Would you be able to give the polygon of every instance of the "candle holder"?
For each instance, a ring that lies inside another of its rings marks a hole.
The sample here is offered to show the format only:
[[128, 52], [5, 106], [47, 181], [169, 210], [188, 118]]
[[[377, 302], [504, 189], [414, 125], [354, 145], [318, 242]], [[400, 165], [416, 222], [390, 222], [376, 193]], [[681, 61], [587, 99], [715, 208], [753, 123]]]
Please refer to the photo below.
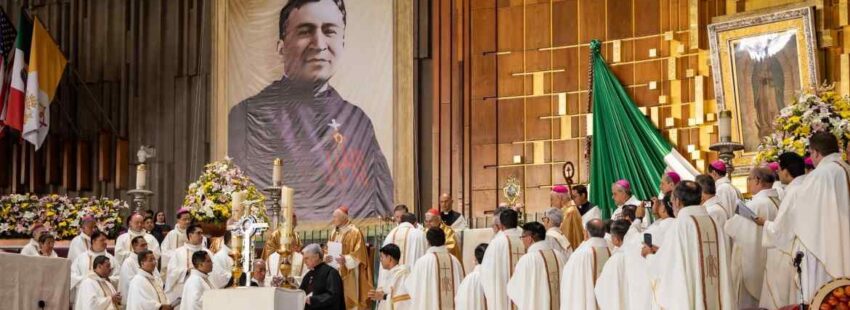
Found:
[[731, 132], [731, 124], [732, 114], [730, 110], [726, 110], [718, 112], [718, 128], [719, 142], [711, 145], [708, 149], [719, 153], [719, 157], [725, 164], [730, 176], [734, 167], [732, 164], [732, 160], [735, 156], [734, 152], [739, 151], [744, 149], [744, 146], [740, 143], [732, 141]]
[[270, 227], [277, 228], [279, 224], [279, 219], [281, 208], [280, 202], [281, 196], [281, 186], [272, 186], [263, 190], [268, 193], [271, 198], [265, 200], [266, 206], [266, 213], [269, 218], [270, 222]]
[[148, 210], [148, 197], [152, 196], [154, 193], [151, 191], [143, 189], [134, 189], [126, 192], [133, 197], [133, 203], [135, 207], [134, 212], [138, 213], [144, 210]]

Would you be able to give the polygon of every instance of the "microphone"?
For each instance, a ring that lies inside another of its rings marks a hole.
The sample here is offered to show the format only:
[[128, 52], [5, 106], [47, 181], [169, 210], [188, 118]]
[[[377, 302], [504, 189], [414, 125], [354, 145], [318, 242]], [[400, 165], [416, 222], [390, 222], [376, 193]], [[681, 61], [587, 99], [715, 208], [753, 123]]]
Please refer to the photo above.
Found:
[[798, 268], [799, 268], [801, 263], [804, 256], [804, 254], [802, 251], [798, 251], [795, 256], [793, 262], [794, 266]]
[[40, 309], [44, 309], [46, 306], [46, 302], [43, 300], [39, 300], [37, 305]]

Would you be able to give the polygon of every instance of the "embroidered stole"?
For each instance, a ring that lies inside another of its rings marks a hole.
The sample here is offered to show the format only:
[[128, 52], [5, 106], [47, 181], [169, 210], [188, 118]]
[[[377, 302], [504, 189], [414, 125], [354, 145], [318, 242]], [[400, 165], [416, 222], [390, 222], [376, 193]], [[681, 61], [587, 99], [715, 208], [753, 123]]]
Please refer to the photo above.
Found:
[[158, 302], [163, 305], [168, 304], [168, 301], [166, 296], [161, 285], [159, 285], [159, 281], [155, 281], [150, 277], [148, 277], [143, 274], [143, 276], [148, 282], [155, 291], [157, 295]]
[[[508, 262], [509, 264], [508, 268], [509, 274], [509, 278], [512, 277], [514, 271], [517, 264], [519, 260], [526, 252], [525, 246], [521, 241], [519, 237], [511, 236], [506, 235], [509, 251], [509, 258]], [[511, 308], [516, 310], [516, 305], [511, 300]]]
[[399, 262], [399, 264], [406, 264], [406, 256], [405, 254], [407, 237], [410, 230], [408, 226], [400, 237], [397, 229], [393, 234], [393, 238], [392, 239], [394, 244], [395, 244], [399, 247], [401, 255]]
[[544, 250], [539, 252], [544, 261], [545, 270], [547, 275], [549, 295], [550, 297], [550, 310], [556, 310], [560, 309], [560, 276], [561, 274], [560, 265], [555, 254], [554, 250], [548, 249], [550, 250]]
[[592, 247], [593, 257], [594, 258], [593, 265], [593, 281], [594, 287], [598, 277], [601, 273], [605, 264], [611, 255], [610, 249], [607, 247]]
[[388, 291], [388, 296], [390, 296], [389, 306], [391, 310], [395, 310], [395, 304], [398, 303], [405, 301], [412, 299], [411, 298], [409, 294], [405, 294], [395, 295], [395, 288], [396, 288], [394, 284], [397, 282], [397, 274], [393, 274], [392, 281], [393, 281], [393, 285], [389, 292]]
[[453, 310], [455, 305], [454, 306], [455, 286], [454, 288], [453, 268], [452, 255], [448, 253], [433, 253], [437, 262], [437, 267], [438, 281], [437, 286], [438, 292], [438, 302], [440, 310]]
[[704, 309], [719, 309], [723, 308], [721, 296], [721, 286], [719, 252], [719, 246], [717, 238], [717, 230], [715, 222], [708, 215], [703, 216], [690, 216], [696, 226], [700, 250], [700, 280], [702, 284], [703, 302]]
[[110, 303], [116, 308], [114, 309], [120, 309], [120, 305], [111, 300], [112, 296], [116, 294], [116, 291], [108, 281], [103, 279], [96, 275], [95, 274], [92, 278], [97, 282], [101, 290], [106, 297], [110, 299]]

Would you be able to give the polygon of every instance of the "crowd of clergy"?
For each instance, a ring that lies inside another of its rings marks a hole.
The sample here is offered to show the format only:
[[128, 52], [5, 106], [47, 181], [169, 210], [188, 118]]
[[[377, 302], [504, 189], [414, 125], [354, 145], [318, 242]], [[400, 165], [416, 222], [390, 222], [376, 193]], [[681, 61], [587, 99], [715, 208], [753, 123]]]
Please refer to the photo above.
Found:
[[[421, 224], [403, 204], [394, 209], [395, 226], [378, 247], [380, 262], [376, 284], [364, 234], [351, 223], [345, 206], [334, 210], [331, 220], [334, 228], [327, 242], [341, 245], [341, 254], [329, 255], [328, 245], [294, 243], [291, 274], [280, 275], [278, 248], [280, 235], [272, 235], [262, 256], [254, 262], [253, 272], [236, 281], [256, 286], [277, 286], [283, 280], [293, 281], [307, 294], [305, 309], [370, 309], [373, 303], [380, 309], [746, 309], [778, 309], [810, 301], [822, 285], [836, 278], [850, 276], [850, 166], [842, 159], [835, 136], [816, 132], [810, 139], [807, 159], [793, 153], [782, 153], [776, 163], [750, 169], [746, 185], [753, 198], [746, 200], [730, 182], [728, 166], [720, 160], [710, 163], [706, 174], [684, 181], [674, 171], [662, 174], [659, 197], [642, 201], [633, 195], [630, 181], [620, 180], [611, 185], [611, 196], [617, 205], [609, 220], [602, 220], [602, 211], [589, 201], [586, 186], [553, 186], [549, 207], [539, 221], [522, 223], [515, 208], [500, 206], [494, 210], [493, 239], [473, 247], [475, 266], [469, 273], [463, 269], [458, 231], [468, 228], [465, 217], [452, 209], [452, 197], [442, 194], [439, 208], [428, 210]], [[202, 309], [201, 295], [208, 290], [230, 286], [233, 261], [228, 254], [229, 235], [209, 250], [201, 227], [191, 224], [189, 212], [180, 209], [174, 229], [157, 238], [141, 214], [131, 215], [128, 231], [116, 238], [114, 256], [106, 252], [107, 236], [96, 230], [93, 219], [84, 218], [80, 235], [71, 241], [68, 258], [72, 261], [71, 288], [73, 309]], [[56, 256], [49, 231], [33, 229], [34, 240], [23, 249], [22, 255]]]

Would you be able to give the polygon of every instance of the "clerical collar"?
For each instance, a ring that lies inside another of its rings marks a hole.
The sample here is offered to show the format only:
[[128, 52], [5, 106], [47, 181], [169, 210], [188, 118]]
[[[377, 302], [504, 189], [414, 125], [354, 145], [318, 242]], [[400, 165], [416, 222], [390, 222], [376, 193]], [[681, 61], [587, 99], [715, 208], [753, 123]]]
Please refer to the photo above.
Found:
[[389, 270], [389, 271], [394, 274], [397, 272], [403, 270], [401, 269], [406, 269], [406, 265], [404, 265], [399, 263]]
[[545, 240], [541, 240], [534, 243], [530, 246], [528, 248], [526, 252], [526, 253], [537, 252], [539, 251], [551, 249], [551, 245], [547, 242]]
[[208, 276], [208, 274], [202, 272], [195, 268], [194, 267], [191, 271], [191, 274], [198, 276], [204, 279], [206, 279]]
[[102, 255], [106, 256], [108, 254], [106, 250], [104, 250], [100, 252], [95, 252], [91, 250], [88, 251], [91, 256], [96, 257]]
[[201, 250], [202, 246], [202, 244], [196, 245], [191, 244], [187, 242], [183, 245], [188, 249], [193, 251], [197, 251]]
[[731, 183], [731, 182], [728, 177], [725, 176], [720, 178], [716, 181], [716, 184]]
[[138, 270], [140, 274], [146, 278], [151, 279], [155, 279], [155, 278], [153, 274], [148, 272], [143, 269], [139, 268]]
[[[311, 97], [316, 98], [328, 96], [335, 92], [333, 88], [328, 82], [320, 83], [309, 82], [309, 83], [295, 81], [285, 75], [280, 79], [274, 83], [277, 84], [281, 87], [286, 88], [288, 93], [291, 95], [301, 95], [303, 96], [308, 95]], [[324, 91], [320, 91], [323, 85], [327, 87]]]
[[426, 251], [426, 253], [448, 253], [446, 246], [431, 246], [433, 247], [429, 247]]

